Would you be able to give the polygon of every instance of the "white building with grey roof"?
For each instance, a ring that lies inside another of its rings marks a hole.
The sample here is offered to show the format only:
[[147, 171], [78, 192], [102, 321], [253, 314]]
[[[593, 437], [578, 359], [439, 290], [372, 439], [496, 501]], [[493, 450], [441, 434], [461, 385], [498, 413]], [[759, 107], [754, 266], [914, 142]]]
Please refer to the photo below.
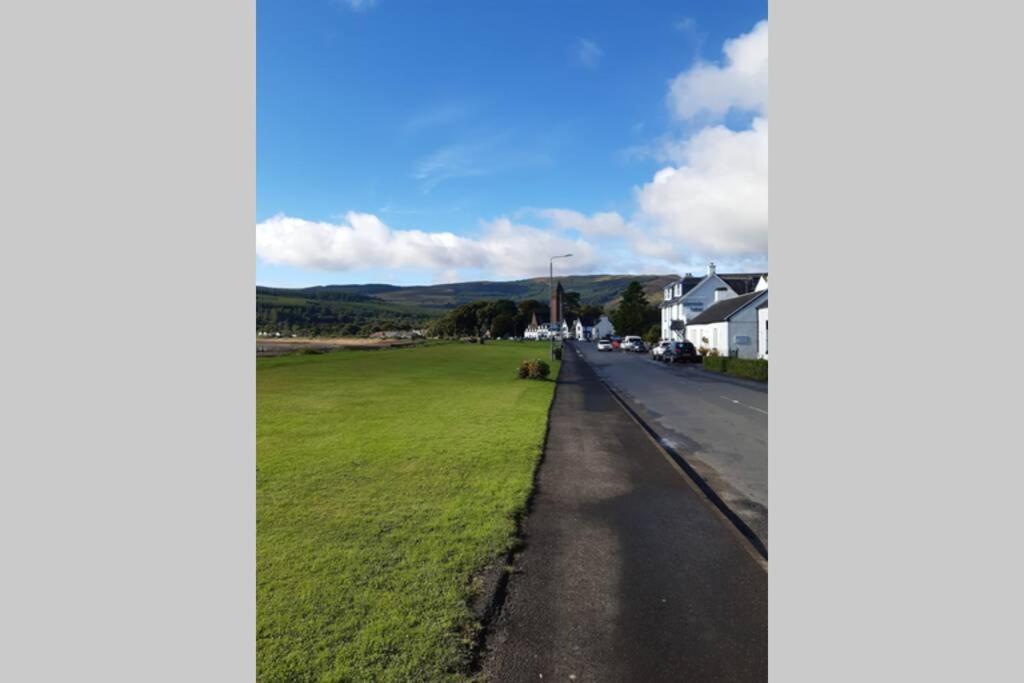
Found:
[[661, 307], [661, 339], [681, 341], [688, 338], [686, 331], [687, 324], [717, 302], [724, 299], [757, 291], [760, 286], [767, 287], [767, 273], [718, 274], [714, 263], [709, 263], [707, 275], [702, 277], [688, 274], [665, 287]]

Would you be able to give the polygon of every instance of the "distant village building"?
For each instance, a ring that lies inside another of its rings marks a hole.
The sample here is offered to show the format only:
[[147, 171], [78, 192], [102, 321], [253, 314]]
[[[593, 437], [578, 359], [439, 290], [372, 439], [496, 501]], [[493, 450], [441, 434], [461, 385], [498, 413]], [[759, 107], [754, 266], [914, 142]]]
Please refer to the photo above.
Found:
[[559, 330], [560, 338], [563, 339], [575, 339], [575, 320], [570, 317], [572, 316], [568, 316], [562, 320]]
[[601, 315], [598, 320], [594, 323], [591, 333], [593, 339], [599, 339], [607, 336], [611, 336], [615, 334], [615, 329], [607, 315]]
[[534, 340], [548, 339], [550, 335], [550, 328], [548, 324], [539, 320], [535, 311], [532, 316], [531, 321], [524, 332], [524, 338]]
[[586, 317], [578, 317], [575, 321], [574, 326], [575, 338], [579, 340], [590, 341], [593, 339], [593, 319]]

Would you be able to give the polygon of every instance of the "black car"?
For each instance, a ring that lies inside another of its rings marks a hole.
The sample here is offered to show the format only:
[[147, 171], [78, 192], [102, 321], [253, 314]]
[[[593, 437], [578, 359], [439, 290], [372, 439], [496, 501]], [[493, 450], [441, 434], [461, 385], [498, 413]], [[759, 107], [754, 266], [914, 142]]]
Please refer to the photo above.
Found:
[[660, 356], [660, 359], [668, 363], [689, 363], [700, 362], [700, 357], [695, 347], [691, 342], [685, 341], [676, 341], [670, 343]]

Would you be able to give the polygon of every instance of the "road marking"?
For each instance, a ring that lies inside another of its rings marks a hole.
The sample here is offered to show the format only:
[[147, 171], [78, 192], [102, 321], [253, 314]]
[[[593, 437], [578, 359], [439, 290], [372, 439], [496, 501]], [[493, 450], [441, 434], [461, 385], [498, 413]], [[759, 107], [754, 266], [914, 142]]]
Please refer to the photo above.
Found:
[[738, 400], [732, 399], [726, 396], [721, 396], [719, 397], [729, 401], [735, 404], [754, 410], [763, 414], [768, 415], [768, 411], [752, 406], [742, 403]]

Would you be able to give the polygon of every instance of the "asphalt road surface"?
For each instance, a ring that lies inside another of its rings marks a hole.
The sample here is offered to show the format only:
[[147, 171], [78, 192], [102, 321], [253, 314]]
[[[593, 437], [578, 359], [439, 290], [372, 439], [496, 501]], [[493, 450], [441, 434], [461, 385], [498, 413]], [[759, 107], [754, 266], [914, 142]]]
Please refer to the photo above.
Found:
[[516, 556], [505, 600], [488, 636], [482, 671], [489, 681], [731, 681], [764, 681], [767, 677], [767, 569], [749, 544], [616, 401], [588, 364], [571, 352], [566, 354], [552, 408], [550, 430], [531, 508], [523, 523], [525, 549]]
[[669, 365], [651, 360], [649, 355], [626, 352], [598, 352], [594, 343], [581, 342], [566, 345], [578, 349], [597, 372], [659, 436], [665, 446], [684, 458], [758, 537], [768, 547], [768, 391], [765, 385], [708, 372], [695, 365]]

